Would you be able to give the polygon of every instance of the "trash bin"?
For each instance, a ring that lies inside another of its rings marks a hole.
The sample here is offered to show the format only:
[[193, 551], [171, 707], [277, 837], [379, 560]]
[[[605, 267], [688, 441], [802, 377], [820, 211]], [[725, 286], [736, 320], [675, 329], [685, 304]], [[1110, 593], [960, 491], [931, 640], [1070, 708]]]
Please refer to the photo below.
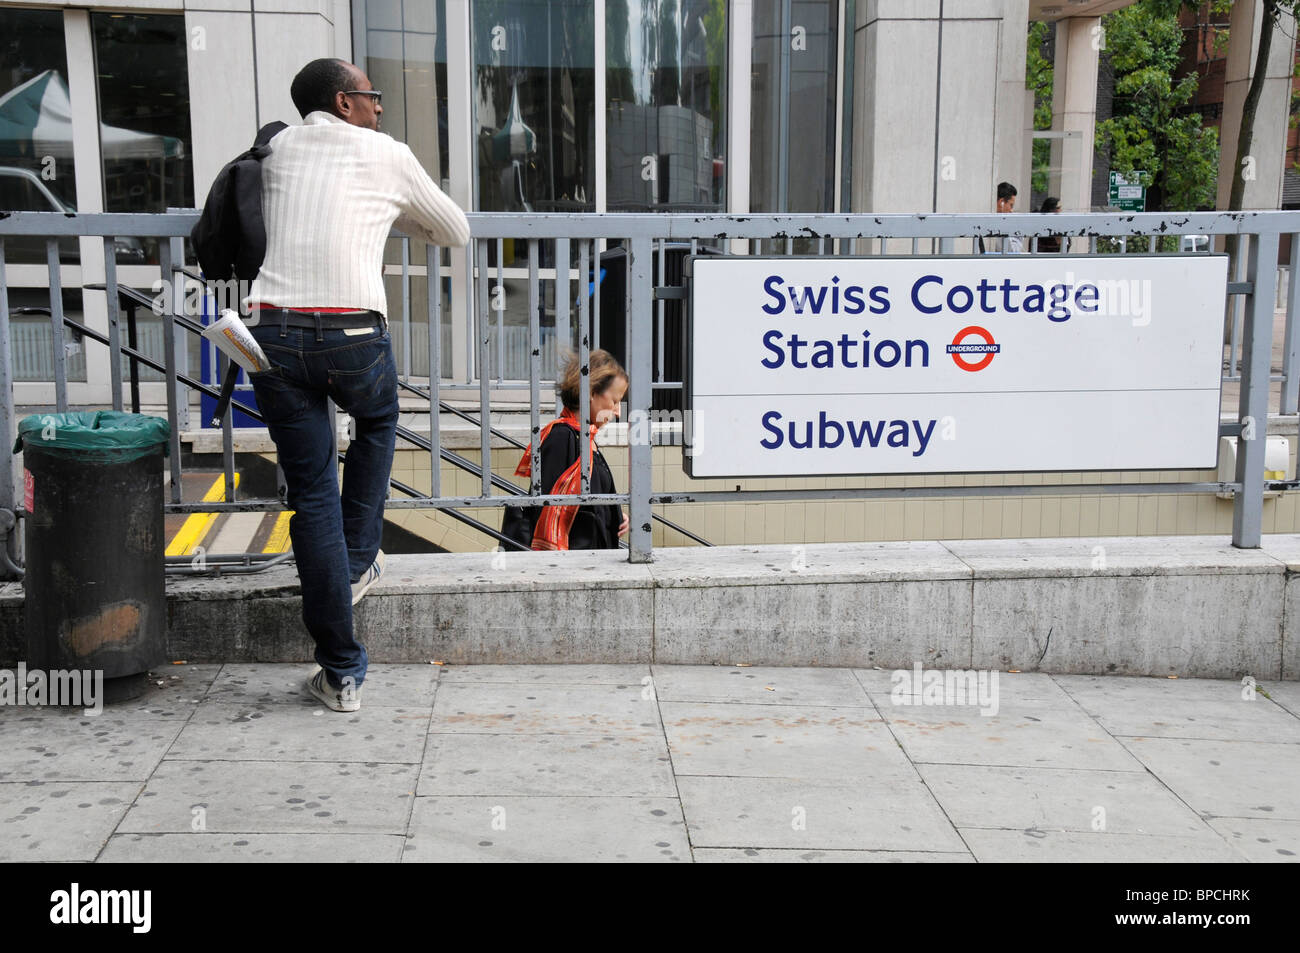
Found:
[[148, 669], [165, 661], [166, 610], [164, 565], [163, 458], [168, 448], [169, 428], [165, 419], [113, 411], [32, 415], [20, 421], [14, 452], [24, 452], [25, 566], [24, 587], [29, 667], [46, 671], [75, 670], [103, 671], [105, 702], [137, 697], [146, 689]]

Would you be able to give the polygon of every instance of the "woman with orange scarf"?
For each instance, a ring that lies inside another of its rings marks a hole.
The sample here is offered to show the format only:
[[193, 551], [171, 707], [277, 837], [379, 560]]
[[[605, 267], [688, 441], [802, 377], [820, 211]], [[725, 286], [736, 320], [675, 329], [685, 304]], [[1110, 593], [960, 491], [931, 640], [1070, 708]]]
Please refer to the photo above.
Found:
[[[586, 428], [579, 424], [581, 373], [576, 356], [570, 359], [557, 387], [565, 409], [560, 417], [543, 427], [540, 433], [541, 491], [547, 494], [576, 494], [581, 492], [581, 443], [584, 433], [590, 444], [590, 493], [607, 494], [616, 492], [613, 476], [595, 441], [598, 431], [619, 416], [619, 408], [628, 386], [627, 372], [609, 352], [597, 349], [589, 354], [590, 417]], [[531, 549], [541, 551], [618, 548], [620, 537], [629, 526], [620, 505], [549, 506], [525, 509], [524, 513], [532, 524]], [[531, 477], [531, 446], [514, 472], [520, 476]]]

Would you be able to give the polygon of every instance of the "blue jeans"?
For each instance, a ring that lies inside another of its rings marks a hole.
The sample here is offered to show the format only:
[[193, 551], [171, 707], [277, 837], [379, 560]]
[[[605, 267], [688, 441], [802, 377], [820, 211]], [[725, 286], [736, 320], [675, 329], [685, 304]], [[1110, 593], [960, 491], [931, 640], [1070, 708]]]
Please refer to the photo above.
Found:
[[[398, 414], [397, 377], [389, 333], [376, 328], [365, 334], [334, 329], [283, 328], [274, 319], [250, 329], [274, 368], [250, 376], [258, 404], [275, 445], [287, 485], [291, 540], [301, 584], [303, 621], [317, 645], [315, 656], [334, 688], [342, 688], [347, 677], [359, 688], [367, 671], [367, 653], [354, 635], [350, 588], [373, 563], [381, 541], [384, 506], [390, 479]], [[327, 396], [355, 420], [355, 434], [346, 451], [341, 499], [326, 400]]]

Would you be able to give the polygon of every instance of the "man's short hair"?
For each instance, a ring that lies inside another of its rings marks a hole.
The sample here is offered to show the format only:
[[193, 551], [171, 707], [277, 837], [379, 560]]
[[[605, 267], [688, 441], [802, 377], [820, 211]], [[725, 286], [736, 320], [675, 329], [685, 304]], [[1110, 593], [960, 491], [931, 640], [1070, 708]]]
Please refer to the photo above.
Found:
[[322, 58], [310, 62], [299, 71], [292, 82], [290, 91], [293, 102], [303, 118], [313, 111], [323, 111], [335, 114], [335, 95], [352, 87], [351, 63], [335, 58]]
[[1017, 189], [1010, 183], [1005, 181], [998, 184], [997, 189], [997, 198], [999, 201], [1011, 198], [1017, 196]]

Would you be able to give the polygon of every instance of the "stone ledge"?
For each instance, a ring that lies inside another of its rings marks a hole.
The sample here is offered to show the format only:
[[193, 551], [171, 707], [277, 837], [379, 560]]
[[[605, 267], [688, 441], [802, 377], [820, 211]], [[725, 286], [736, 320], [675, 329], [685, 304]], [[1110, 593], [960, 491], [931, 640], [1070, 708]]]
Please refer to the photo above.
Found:
[[[1268, 536], [1260, 550], [1234, 550], [1223, 537], [1163, 537], [844, 544], [660, 549], [651, 564], [630, 564], [622, 551], [390, 556], [385, 575], [356, 610], [357, 629], [374, 662], [533, 663], [733, 663], [883, 667], [972, 667], [1060, 673], [1300, 679], [1300, 580], [1299, 536]], [[282, 566], [262, 574], [168, 580], [168, 657], [195, 662], [309, 661], [314, 649], [303, 628], [296, 569]], [[0, 584], [0, 663], [12, 663], [25, 654], [21, 584]], [[1094, 565], [1096, 546], [1104, 547], [1105, 565]]]

